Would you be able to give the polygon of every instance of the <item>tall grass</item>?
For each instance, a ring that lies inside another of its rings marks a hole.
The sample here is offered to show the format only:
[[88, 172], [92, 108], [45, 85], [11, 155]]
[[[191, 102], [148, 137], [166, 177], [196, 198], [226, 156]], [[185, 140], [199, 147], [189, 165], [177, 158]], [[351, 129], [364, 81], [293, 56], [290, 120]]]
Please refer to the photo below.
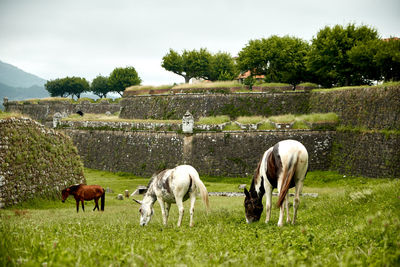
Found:
[[296, 119], [296, 120], [303, 121], [311, 123], [322, 122], [330, 122], [337, 123], [339, 120], [339, 118], [337, 114], [332, 112], [330, 113], [314, 113], [303, 115], [298, 116]]
[[158, 86], [142, 85], [138, 85], [136, 86], [132, 86], [125, 89], [125, 91], [135, 91], [154, 90], [171, 89], [175, 86], [171, 85], [162, 85]]
[[238, 122], [242, 124], [256, 124], [262, 122], [266, 120], [266, 118], [262, 116], [240, 116], [235, 120]]
[[188, 84], [180, 84], [173, 87], [172, 89], [177, 89], [196, 88], [225, 88], [236, 87], [240, 87], [244, 86], [240, 83], [236, 81], [218, 81], [214, 82], [204, 82], [192, 84], [186, 83]]
[[219, 115], [221, 116], [216, 116], [200, 117], [196, 124], [203, 125], [221, 124], [227, 122], [231, 121], [230, 120], [229, 116], [223, 115]]
[[296, 116], [292, 114], [284, 114], [286, 115], [281, 115], [268, 117], [269, 120], [273, 122], [280, 123], [290, 123], [295, 121], [296, 120]]
[[[112, 188], [116, 193], [106, 194], [105, 212], [92, 212], [93, 202], [86, 203], [86, 212], [75, 213], [75, 200], [69, 198], [64, 204], [59, 201], [49, 205], [42, 201], [23, 207], [19, 206], [0, 211], [0, 265], [5, 266], [149, 266], [170, 266], [183, 265], [198, 266], [219, 265], [242, 266], [397, 266], [400, 259], [399, 241], [400, 229], [400, 204], [398, 200], [400, 193], [400, 180], [369, 179], [358, 177], [344, 177], [340, 174], [328, 172], [310, 172], [307, 176], [304, 191], [320, 193], [317, 198], [302, 197], [296, 225], [285, 225], [280, 228], [276, 226], [279, 214], [279, 209], [273, 206], [270, 224], [264, 224], [265, 212], [259, 223], [245, 224], [243, 197], [210, 197], [211, 212], [207, 213], [200, 199], [196, 201], [194, 217], [195, 226], [190, 229], [188, 211], [184, 215], [182, 227], [176, 228], [178, 216], [176, 205], [171, 206], [168, 226], [163, 227], [159, 205], [155, 204], [153, 218], [147, 227], [139, 227], [139, 206], [130, 199], [116, 200], [115, 195], [121, 191], [147, 182], [148, 178], [145, 179], [127, 174], [115, 174], [85, 169], [88, 183]], [[251, 178], [233, 178], [231, 183], [228, 178], [204, 177], [203, 181], [209, 189], [216, 188], [226, 191], [236, 188], [239, 183], [250, 183]], [[184, 203], [185, 211], [189, 209], [189, 200]], [[272, 202], [276, 202], [277, 198], [273, 197]], [[134, 196], [139, 200], [143, 196]]]

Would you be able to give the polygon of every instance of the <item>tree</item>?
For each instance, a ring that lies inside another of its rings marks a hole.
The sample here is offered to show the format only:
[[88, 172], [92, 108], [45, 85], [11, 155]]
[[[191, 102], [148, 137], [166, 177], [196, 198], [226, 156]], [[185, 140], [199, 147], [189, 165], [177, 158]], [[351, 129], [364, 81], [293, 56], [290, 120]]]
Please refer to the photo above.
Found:
[[112, 72], [109, 77], [109, 85], [111, 88], [112, 92], [116, 92], [122, 96], [123, 92], [127, 87], [135, 85], [140, 85], [142, 81], [135, 69], [134, 67], [130, 66], [129, 66], [125, 68], [115, 68]]
[[396, 38], [390, 38], [388, 39], [382, 40], [379, 44], [377, 51], [375, 55], [374, 59], [385, 81], [400, 81], [400, 39]]
[[372, 81], [377, 80], [381, 80], [381, 72], [378, 66], [375, 61], [375, 56], [380, 46], [381, 40], [371, 40], [371, 41], [360, 43], [350, 49], [347, 53], [349, 60], [354, 69], [354, 73], [358, 74], [361, 83], [366, 84], [372, 84]]
[[111, 87], [109, 86], [108, 77], [103, 77], [105, 76], [98, 75], [97, 77], [93, 79], [91, 86], [91, 91], [95, 94], [101, 98], [106, 98], [107, 93], [108, 93], [111, 91]]
[[251, 40], [246, 47], [241, 50], [237, 60], [239, 69], [244, 72], [250, 70], [253, 75], [265, 75], [266, 82], [279, 82], [292, 84], [294, 87], [307, 77], [306, 70], [306, 59], [309, 49], [308, 43], [298, 38], [287, 36], [282, 37], [272, 36], [267, 39]]
[[46, 81], [45, 88], [49, 93], [51, 97], [58, 97], [56, 96], [64, 97], [68, 96], [68, 95], [64, 89], [63, 87], [63, 83], [62, 79], [57, 79], [53, 80]]
[[360, 44], [379, 39], [378, 38], [377, 30], [364, 26], [357, 27], [353, 24], [349, 24], [345, 29], [342, 25], [337, 25], [332, 28], [328, 26], [318, 32], [316, 37], [312, 41], [310, 53], [309, 52], [307, 63], [308, 70], [315, 75], [316, 82], [326, 87], [338, 86], [357, 85], [365, 82], [365, 78], [358, 68], [351, 64], [348, 52], [354, 47]]
[[[182, 55], [183, 63], [183, 71], [189, 76], [195, 78], [200, 78], [207, 79], [207, 78], [211, 64], [211, 55], [207, 50], [202, 48], [198, 51], [194, 50], [189, 51], [185, 50]], [[185, 81], [186, 83], [186, 78]]]
[[72, 96], [76, 95], [75, 96], [79, 99], [80, 98], [80, 94], [89, 91], [90, 86], [89, 85], [89, 84], [85, 78], [75, 77], [70, 77], [72, 78], [66, 77], [68, 78], [63, 78], [65, 79], [64, 84], [65, 87], [67, 92]]
[[89, 84], [85, 78], [75, 77], [64, 77], [66, 78], [57, 79], [48, 81], [45, 85], [46, 90], [49, 92], [52, 97], [57, 96], [66, 97], [71, 95], [72, 97], [75, 96], [79, 99], [80, 98], [80, 94], [84, 92], [89, 91]]
[[168, 54], [167, 54], [163, 57], [161, 66], [165, 69], [183, 77], [184, 77], [185, 81], [187, 84], [192, 77], [187, 76], [183, 69], [183, 60], [182, 55], [171, 49], [170, 50]]
[[238, 74], [236, 68], [235, 62], [234, 60], [229, 53], [221, 52], [211, 56], [211, 62], [209, 70], [208, 69], [207, 79], [212, 81], [216, 81], [233, 80], [237, 75]]
[[170, 49], [169, 53], [164, 56], [161, 66], [165, 69], [183, 77], [185, 79], [185, 83], [189, 83], [190, 79], [195, 78], [201, 78], [208, 79], [210, 71], [211, 61], [212, 56], [206, 49], [194, 50], [184, 50], [182, 55], [171, 49]]

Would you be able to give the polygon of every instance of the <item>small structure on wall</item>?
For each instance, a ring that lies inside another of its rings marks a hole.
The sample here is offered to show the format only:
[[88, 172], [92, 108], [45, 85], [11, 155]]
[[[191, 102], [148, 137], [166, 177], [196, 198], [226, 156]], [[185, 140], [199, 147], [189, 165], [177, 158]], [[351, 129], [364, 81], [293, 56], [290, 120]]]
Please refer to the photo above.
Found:
[[193, 133], [194, 119], [193, 115], [188, 111], [187, 110], [182, 119], [182, 129], [183, 133]]

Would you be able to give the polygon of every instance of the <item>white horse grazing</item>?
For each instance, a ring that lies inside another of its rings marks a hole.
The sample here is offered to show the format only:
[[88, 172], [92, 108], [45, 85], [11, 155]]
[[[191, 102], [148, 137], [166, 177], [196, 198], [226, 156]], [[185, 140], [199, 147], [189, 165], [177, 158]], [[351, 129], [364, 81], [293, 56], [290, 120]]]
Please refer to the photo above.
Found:
[[161, 208], [164, 226], [168, 224], [167, 223], [171, 203], [176, 203], [179, 211], [179, 218], [177, 224], [178, 228], [181, 224], [184, 212], [183, 202], [189, 198], [191, 203], [190, 208], [190, 226], [194, 226], [193, 219], [194, 207], [197, 194], [197, 189], [199, 190], [204, 203], [208, 210], [209, 206], [208, 193], [206, 188], [202, 181], [200, 180], [198, 172], [190, 165], [180, 165], [173, 169], [169, 169], [162, 171], [151, 178], [146, 192], [142, 201], [133, 200], [142, 205], [139, 210], [141, 216], [140, 221], [140, 225], [143, 226], [147, 225], [153, 214], [153, 205], [157, 199]]
[[266, 151], [258, 165], [251, 184], [250, 190], [244, 189], [245, 196], [244, 207], [245, 205], [246, 221], [249, 223], [260, 219], [263, 208], [262, 199], [265, 192], [266, 194], [266, 223], [270, 222], [271, 208], [272, 190], [277, 187], [279, 194], [277, 205], [280, 209], [280, 213], [278, 222], [278, 226], [283, 226], [283, 219], [285, 206], [287, 213], [287, 222], [290, 222], [289, 210], [288, 193], [289, 188], [295, 187], [295, 196], [293, 205], [294, 209], [293, 219], [292, 224], [296, 222], [297, 211], [300, 201], [299, 196], [302, 190], [304, 181], [308, 167], [308, 154], [306, 149], [300, 142], [293, 140], [285, 140], [278, 143]]

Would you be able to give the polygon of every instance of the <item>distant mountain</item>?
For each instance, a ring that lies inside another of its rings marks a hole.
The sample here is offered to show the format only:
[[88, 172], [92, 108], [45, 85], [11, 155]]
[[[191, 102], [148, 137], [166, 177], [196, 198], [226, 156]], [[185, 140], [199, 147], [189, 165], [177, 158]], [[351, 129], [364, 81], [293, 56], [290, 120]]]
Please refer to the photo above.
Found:
[[46, 82], [46, 80], [41, 78], [37, 76], [26, 72], [12, 65], [0, 61], [0, 83], [10, 86], [14, 87], [25, 88], [30, 87], [35, 85], [39, 86], [43, 86]]
[[0, 108], [4, 109], [2, 104], [4, 97], [8, 97], [9, 101], [16, 100], [20, 100], [36, 98], [41, 98], [50, 97], [46, 89], [45, 91], [44, 85], [46, 82], [46, 80], [32, 74], [26, 72], [14, 66], [0, 61]]

